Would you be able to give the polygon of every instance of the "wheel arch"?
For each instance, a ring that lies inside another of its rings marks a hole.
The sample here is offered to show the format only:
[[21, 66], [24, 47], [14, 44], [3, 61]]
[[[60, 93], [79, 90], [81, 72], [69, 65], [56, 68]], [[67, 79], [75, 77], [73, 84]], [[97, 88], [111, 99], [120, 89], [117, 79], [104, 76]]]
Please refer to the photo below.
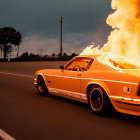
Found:
[[43, 74], [41, 73], [40, 72], [37, 76], [37, 85], [39, 81], [39, 80], [43, 79], [47, 87], [46, 81]]
[[88, 99], [90, 88], [95, 85], [99, 86], [103, 89], [104, 89], [108, 97], [109, 97], [110, 93], [108, 86], [103, 82], [102, 81], [98, 82], [100, 81], [93, 81], [89, 82], [86, 89], [87, 97]]

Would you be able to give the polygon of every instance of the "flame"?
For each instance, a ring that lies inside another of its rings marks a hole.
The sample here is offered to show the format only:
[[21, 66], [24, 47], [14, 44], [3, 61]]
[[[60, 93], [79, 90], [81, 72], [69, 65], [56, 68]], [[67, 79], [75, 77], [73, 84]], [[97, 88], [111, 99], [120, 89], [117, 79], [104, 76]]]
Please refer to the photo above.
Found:
[[140, 0], [112, 0], [111, 6], [114, 11], [114, 13], [110, 14], [107, 19], [107, 24], [112, 27], [112, 30], [108, 38], [108, 42], [100, 49], [92, 44], [90, 45], [85, 49], [83, 51], [80, 55], [84, 55], [101, 54], [108, 54], [109, 56], [109, 58], [116, 58], [114, 59], [120, 58], [128, 63], [129, 61], [129, 63], [137, 65], [139, 68], [140, 64]]

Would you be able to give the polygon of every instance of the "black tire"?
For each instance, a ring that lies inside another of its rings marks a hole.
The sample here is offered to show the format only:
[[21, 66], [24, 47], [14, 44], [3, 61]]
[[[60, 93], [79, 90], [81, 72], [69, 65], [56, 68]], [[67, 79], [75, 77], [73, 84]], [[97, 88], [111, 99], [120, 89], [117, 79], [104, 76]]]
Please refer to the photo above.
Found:
[[111, 103], [104, 89], [101, 87], [97, 85], [93, 85], [89, 90], [88, 95], [88, 102], [90, 110], [94, 113], [98, 115], [103, 115], [107, 114], [110, 110]]
[[41, 78], [40, 80], [39, 78], [38, 85], [38, 93], [41, 95], [46, 96], [50, 95], [47, 88], [43, 78]]

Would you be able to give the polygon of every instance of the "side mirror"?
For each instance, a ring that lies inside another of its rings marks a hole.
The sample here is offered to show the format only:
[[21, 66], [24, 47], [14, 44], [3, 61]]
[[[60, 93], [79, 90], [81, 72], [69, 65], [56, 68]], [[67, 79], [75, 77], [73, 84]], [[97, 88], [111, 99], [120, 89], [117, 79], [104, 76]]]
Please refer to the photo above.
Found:
[[63, 70], [64, 70], [64, 66], [60, 66], [60, 69]]

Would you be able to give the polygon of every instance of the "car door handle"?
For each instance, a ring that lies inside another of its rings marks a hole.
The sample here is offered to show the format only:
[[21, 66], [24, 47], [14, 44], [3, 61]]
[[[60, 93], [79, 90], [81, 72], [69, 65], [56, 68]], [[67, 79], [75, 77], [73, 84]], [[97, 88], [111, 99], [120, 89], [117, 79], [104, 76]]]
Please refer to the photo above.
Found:
[[49, 83], [51, 83], [51, 81], [46, 81]]
[[81, 76], [81, 74], [77, 74], [77, 76]]

